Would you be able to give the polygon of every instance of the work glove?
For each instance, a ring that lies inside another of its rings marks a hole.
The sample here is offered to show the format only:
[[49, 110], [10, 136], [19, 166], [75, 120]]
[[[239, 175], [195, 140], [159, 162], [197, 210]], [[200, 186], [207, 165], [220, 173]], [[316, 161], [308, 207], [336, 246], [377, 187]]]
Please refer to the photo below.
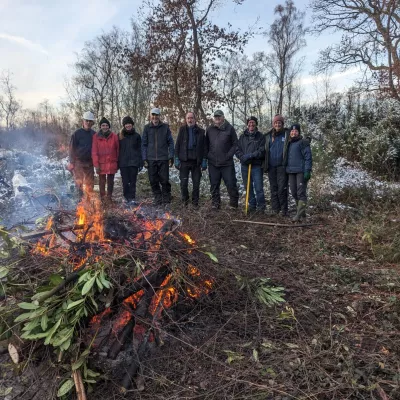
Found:
[[304, 180], [307, 182], [311, 177], [311, 171], [305, 171], [304, 174]]
[[174, 164], [174, 160], [175, 159], [171, 158], [169, 160], [169, 167], [172, 167]]
[[149, 166], [148, 162], [149, 161], [145, 160], [143, 162], [144, 169], [145, 167], [147, 169]]
[[244, 154], [240, 159], [240, 160], [242, 164], [246, 164], [250, 159], [251, 158], [251, 154]]
[[203, 159], [202, 162], [201, 166], [201, 170], [204, 171], [207, 169], [207, 159]]
[[99, 175], [100, 175], [101, 171], [99, 167], [95, 167], [96, 174]]
[[68, 171], [72, 173], [75, 167], [74, 168], [74, 164], [70, 163], [69, 163], [66, 168]]
[[181, 163], [178, 157], [175, 157], [175, 161], [174, 163], [175, 167], [179, 170], [181, 166]]

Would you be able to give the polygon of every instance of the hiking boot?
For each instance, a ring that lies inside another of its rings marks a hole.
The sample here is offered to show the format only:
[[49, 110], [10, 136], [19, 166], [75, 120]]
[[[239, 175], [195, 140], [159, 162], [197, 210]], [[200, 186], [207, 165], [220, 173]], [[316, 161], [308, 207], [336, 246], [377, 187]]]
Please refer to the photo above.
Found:
[[292, 218], [293, 223], [294, 222], [298, 222], [302, 220], [302, 219], [306, 217], [306, 202], [299, 200], [298, 203], [296, 216]]

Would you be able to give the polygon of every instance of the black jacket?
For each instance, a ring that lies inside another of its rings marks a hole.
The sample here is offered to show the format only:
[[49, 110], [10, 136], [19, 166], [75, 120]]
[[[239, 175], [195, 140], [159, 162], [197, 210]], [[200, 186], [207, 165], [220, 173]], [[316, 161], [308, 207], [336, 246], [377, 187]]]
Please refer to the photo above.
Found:
[[75, 164], [76, 162], [81, 163], [88, 164], [92, 164], [92, 142], [95, 131], [93, 130], [88, 131], [82, 128], [80, 128], [73, 133], [70, 140], [69, 149], [69, 157], [70, 163]]
[[[188, 161], [188, 150], [189, 130], [187, 125], [184, 126], [180, 127], [175, 147], [175, 156], [179, 158], [180, 161]], [[201, 128], [196, 124], [193, 129], [196, 140], [196, 156], [197, 164], [201, 165], [203, 159], [205, 154], [205, 130]]]
[[233, 157], [236, 151], [238, 141], [236, 132], [232, 125], [226, 121], [219, 127], [212, 125], [206, 129], [206, 157], [213, 166], [219, 167], [233, 165]]
[[[265, 136], [265, 156], [263, 165], [264, 173], [267, 173], [270, 166], [271, 159], [275, 160], [280, 159], [279, 165], [286, 166], [287, 160], [287, 153], [289, 141], [290, 133], [289, 129], [285, 128], [281, 132], [277, 133], [273, 127]], [[273, 146], [273, 139], [277, 141]]]
[[168, 160], [174, 157], [174, 144], [171, 132], [168, 124], [161, 122], [157, 125], [153, 125], [152, 123], [145, 125], [142, 137], [142, 159], [152, 161], [163, 161]]
[[119, 155], [118, 164], [120, 168], [133, 166], [139, 168], [143, 166], [142, 158], [141, 153], [141, 138], [140, 134], [133, 129], [132, 131], [127, 131], [123, 128], [119, 136], [120, 140]]
[[239, 137], [238, 142], [236, 153], [236, 157], [240, 160], [243, 155], [247, 155], [251, 154], [251, 156], [246, 162], [241, 164], [249, 165], [247, 164], [257, 165], [261, 166], [263, 163], [265, 155], [265, 136], [260, 132], [258, 130], [252, 134], [246, 129], [243, 134]]

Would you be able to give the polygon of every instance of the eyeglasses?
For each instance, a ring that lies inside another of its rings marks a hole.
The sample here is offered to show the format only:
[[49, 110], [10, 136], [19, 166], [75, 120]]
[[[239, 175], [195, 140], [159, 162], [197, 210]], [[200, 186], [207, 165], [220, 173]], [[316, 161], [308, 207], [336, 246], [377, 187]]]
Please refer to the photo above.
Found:
[[159, 114], [152, 113], [151, 115], [154, 116], [159, 116]]

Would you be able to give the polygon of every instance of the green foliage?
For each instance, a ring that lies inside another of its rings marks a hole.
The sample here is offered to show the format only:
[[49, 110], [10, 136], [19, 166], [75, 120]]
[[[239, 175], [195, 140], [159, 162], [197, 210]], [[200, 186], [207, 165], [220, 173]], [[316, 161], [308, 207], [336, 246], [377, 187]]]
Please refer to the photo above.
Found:
[[283, 296], [284, 288], [280, 287], [272, 286], [269, 278], [262, 278], [258, 277], [254, 278], [248, 278], [237, 275], [236, 274], [236, 278], [240, 286], [239, 290], [247, 289], [245, 290], [254, 297], [262, 304], [268, 306], [272, 306], [280, 303], [285, 302]]
[[[71, 344], [75, 342], [75, 333], [81, 319], [95, 314], [98, 308], [95, 298], [96, 294], [110, 288], [111, 284], [106, 277], [102, 264], [96, 264], [94, 269], [83, 271], [77, 282], [61, 295], [54, 295], [40, 303], [40, 299], [46, 292], [40, 292], [33, 296], [31, 303], [25, 302], [17, 304], [21, 309], [29, 311], [19, 315], [15, 318], [15, 322], [23, 322], [21, 339], [32, 340], [44, 339], [44, 345], [50, 345], [64, 351], [68, 350]], [[50, 281], [50, 285], [57, 286], [62, 278], [52, 274]]]

